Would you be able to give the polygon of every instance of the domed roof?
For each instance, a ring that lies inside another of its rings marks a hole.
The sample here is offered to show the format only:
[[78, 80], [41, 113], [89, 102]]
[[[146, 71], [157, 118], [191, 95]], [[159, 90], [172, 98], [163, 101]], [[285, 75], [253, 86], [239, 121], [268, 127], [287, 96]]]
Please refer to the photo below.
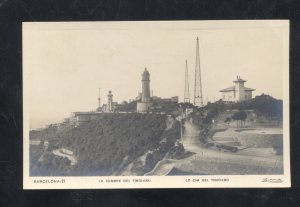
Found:
[[143, 76], [150, 76], [150, 74], [147, 69], [146, 67], [142, 75]]

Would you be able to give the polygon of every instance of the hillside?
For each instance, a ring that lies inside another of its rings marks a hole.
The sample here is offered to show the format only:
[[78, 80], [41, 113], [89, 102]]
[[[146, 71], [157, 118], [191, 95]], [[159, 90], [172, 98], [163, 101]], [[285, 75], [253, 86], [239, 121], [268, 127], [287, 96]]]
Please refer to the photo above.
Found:
[[[36, 164], [32, 166], [31, 175], [70, 175], [74, 176], [79, 175], [103, 175], [122, 174], [123, 171], [130, 171], [134, 174], [143, 174], [149, 170], [170, 151], [174, 151], [176, 141], [180, 136], [180, 123], [165, 115], [151, 114], [141, 114], [133, 113], [131, 114], [104, 114], [98, 118], [89, 122], [83, 124], [59, 135], [60, 138], [56, 146], [66, 149], [71, 150], [78, 161], [76, 165], [72, 166], [64, 159], [60, 159], [51, 152], [51, 146], [38, 160], [35, 155]], [[64, 167], [69, 164], [68, 168]]]
[[268, 95], [261, 95], [249, 100], [237, 103], [226, 103], [221, 100], [213, 103], [208, 103], [206, 106], [198, 108], [194, 108], [194, 113], [190, 114], [190, 118], [192, 118], [194, 124], [198, 126], [200, 130], [199, 136], [202, 143], [206, 143], [212, 137], [214, 133], [220, 130], [224, 130], [224, 127], [212, 128], [212, 122], [218, 120], [226, 121], [226, 119], [234, 119], [234, 113], [240, 111], [244, 111], [249, 110], [254, 112], [246, 114], [249, 118], [254, 115], [258, 117], [266, 119], [267, 121], [274, 120], [278, 121], [282, 121], [283, 111], [283, 102]]
[[31, 130], [30, 133], [30, 139], [32, 140], [36, 139], [40, 140], [44, 140], [51, 139], [57, 137], [57, 127], [50, 125], [50, 126], [42, 130]]
[[262, 95], [256, 97], [252, 99], [236, 103], [226, 103], [221, 100], [218, 101], [213, 103], [208, 103], [205, 107], [199, 109], [207, 114], [212, 117], [218, 116], [220, 112], [223, 112], [227, 110], [253, 110], [256, 114], [267, 117], [269, 119], [273, 119], [282, 120], [283, 112], [283, 101], [272, 97], [271, 96], [262, 94]]

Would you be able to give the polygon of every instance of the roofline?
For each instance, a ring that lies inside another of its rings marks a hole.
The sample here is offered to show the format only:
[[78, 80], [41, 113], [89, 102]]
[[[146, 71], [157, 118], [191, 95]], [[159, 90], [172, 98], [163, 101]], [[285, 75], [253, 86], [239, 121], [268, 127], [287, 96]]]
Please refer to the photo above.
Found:
[[231, 90], [228, 90], [224, 89], [219, 91], [220, 92], [224, 92], [233, 91], [237, 91], [235, 89]]
[[[221, 89], [223, 90], [219, 90], [219, 92], [223, 92], [236, 91], [235, 89]], [[255, 89], [248, 88], [246, 89], [244, 90], [246, 91], [255, 91]]]
[[239, 80], [235, 80], [232, 82], [247, 82], [247, 80], [240, 79]]
[[93, 111], [89, 112], [72, 112], [70, 113], [82, 115], [89, 114], [101, 114], [101, 112], [96, 111]]

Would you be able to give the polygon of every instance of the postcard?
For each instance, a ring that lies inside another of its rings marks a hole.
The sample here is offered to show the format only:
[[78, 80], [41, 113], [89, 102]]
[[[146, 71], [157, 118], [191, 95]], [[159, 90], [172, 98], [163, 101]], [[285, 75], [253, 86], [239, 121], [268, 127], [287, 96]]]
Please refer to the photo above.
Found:
[[22, 26], [23, 66], [23, 189], [111, 189], [144, 188], [290, 188], [289, 79], [289, 20], [219, 20], [217, 21], [151, 21], [97, 22], [24, 22]]

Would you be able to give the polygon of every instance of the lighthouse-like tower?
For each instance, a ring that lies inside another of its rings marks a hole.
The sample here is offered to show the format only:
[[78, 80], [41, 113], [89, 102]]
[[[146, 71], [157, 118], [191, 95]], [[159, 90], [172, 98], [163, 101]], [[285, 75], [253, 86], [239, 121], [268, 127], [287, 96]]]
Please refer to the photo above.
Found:
[[113, 112], [113, 95], [111, 91], [109, 91], [108, 96], [107, 111], [109, 112]]
[[142, 75], [142, 102], [150, 102], [151, 98], [150, 97], [150, 74], [147, 69], [146, 67]]
[[150, 94], [150, 74], [147, 69], [146, 67], [144, 71], [142, 74], [142, 94], [141, 101], [139, 102], [137, 102], [137, 112], [145, 112], [149, 111], [151, 106], [153, 105]]

